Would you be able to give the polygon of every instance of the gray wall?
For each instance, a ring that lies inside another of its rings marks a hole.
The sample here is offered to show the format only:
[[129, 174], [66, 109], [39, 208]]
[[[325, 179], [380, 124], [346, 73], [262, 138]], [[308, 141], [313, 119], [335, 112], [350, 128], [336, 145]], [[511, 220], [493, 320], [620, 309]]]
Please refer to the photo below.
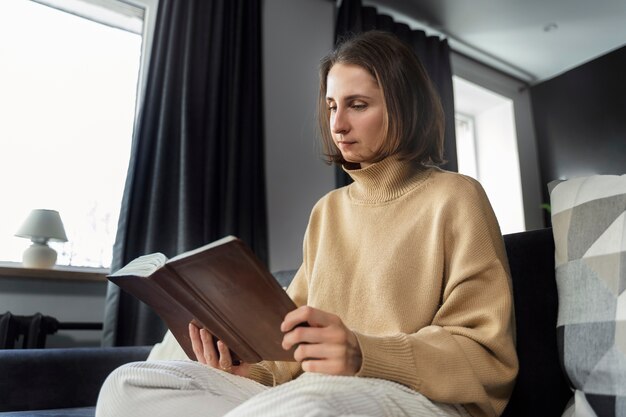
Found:
[[298, 268], [302, 258], [302, 241], [311, 208], [319, 198], [334, 187], [333, 168], [325, 164], [320, 156], [315, 119], [318, 88], [318, 76], [317, 72], [319, 61], [333, 46], [335, 2], [327, 0], [265, 0], [263, 13], [264, 95], [265, 106], [266, 176], [267, 184], [270, 270], [275, 271]]
[[[623, 79], [626, 69], [626, 45], [556, 77], [533, 86], [531, 90], [541, 166], [542, 182], [546, 184], [556, 179], [568, 179], [598, 174], [611, 175], [626, 174], [626, 84]], [[549, 202], [547, 187], [543, 188], [544, 201]]]

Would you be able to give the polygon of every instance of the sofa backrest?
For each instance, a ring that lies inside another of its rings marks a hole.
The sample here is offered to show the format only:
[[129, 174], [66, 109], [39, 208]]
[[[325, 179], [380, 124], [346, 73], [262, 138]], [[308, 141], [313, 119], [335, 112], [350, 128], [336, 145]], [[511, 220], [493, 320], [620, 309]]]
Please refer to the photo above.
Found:
[[[5, 410], [9, 415], [30, 416], [82, 416], [91, 411], [82, 408], [95, 406], [101, 385], [111, 371], [128, 362], [145, 360], [153, 346], [132, 346], [134, 347], [90, 348], [16, 349], [0, 350], [0, 415], [4, 415]], [[81, 407], [75, 411], [43, 411], [39, 414], [33, 410], [67, 409]], [[10, 412], [19, 410], [31, 410], [15, 413]]]
[[560, 366], [557, 344], [556, 330], [558, 303], [554, 261], [554, 242], [551, 228], [505, 235], [504, 240], [511, 270], [515, 307], [517, 339], [517, 350], [520, 366], [518, 378], [510, 401], [502, 416], [506, 417], [537, 416], [555, 417], [561, 416], [569, 399], [573, 396]]

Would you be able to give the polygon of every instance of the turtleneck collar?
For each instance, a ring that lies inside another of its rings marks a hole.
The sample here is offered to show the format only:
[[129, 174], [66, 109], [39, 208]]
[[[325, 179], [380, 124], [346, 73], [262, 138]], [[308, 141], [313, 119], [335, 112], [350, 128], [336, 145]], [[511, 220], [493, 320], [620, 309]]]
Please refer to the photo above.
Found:
[[400, 161], [393, 157], [388, 157], [380, 161], [370, 165], [365, 168], [353, 169], [348, 169], [344, 166], [343, 168], [346, 173], [351, 176], [354, 181], [348, 188], [349, 195], [352, 200], [362, 203], [373, 204], [391, 201], [402, 196], [422, 183], [429, 176], [431, 169], [415, 163], [406, 161]]

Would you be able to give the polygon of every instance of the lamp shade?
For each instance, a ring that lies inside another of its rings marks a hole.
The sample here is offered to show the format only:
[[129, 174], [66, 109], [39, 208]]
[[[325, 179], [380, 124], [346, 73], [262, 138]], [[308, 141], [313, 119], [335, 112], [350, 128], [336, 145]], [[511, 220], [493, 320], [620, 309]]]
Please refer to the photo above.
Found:
[[68, 240], [58, 211], [53, 210], [41, 209], [34, 209], [29, 215], [17, 232], [15, 236], [26, 238], [30, 238], [34, 241], [36, 240], [65, 242]]

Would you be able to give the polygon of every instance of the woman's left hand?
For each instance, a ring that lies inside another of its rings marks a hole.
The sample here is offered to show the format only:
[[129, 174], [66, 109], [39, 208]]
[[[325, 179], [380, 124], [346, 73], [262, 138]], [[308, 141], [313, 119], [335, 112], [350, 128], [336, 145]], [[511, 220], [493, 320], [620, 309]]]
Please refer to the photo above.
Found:
[[[281, 325], [281, 329], [285, 334], [282, 344], [283, 348], [287, 350], [297, 344], [294, 356], [297, 361], [301, 362], [303, 371], [337, 375], [344, 375], [353, 376], [360, 370], [362, 359], [362, 353], [356, 336], [342, 321], [338, 316], [309, 306], [302, 306], [288, 313]], [[310, 327], [298, 326], [304, 323]]]
[[249, 377], [250, 364], [242, 363], [234, 366], [229, 349], [221, 340], [214, 344], [213, 336], [205, 329], [200, 329], [192, 323], [189, 323], [188, 329], [190, 338], [192, 342], [192, 348], [198, 362], [226, 372], [245, 377]]

